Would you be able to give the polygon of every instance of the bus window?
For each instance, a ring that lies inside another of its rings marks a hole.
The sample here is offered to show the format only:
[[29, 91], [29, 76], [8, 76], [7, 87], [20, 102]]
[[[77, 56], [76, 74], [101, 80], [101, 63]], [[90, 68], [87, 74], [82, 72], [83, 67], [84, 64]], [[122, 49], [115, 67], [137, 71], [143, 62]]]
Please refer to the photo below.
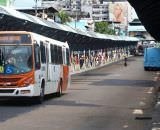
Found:
[[58, 55], [58, 50], [57, 45], [54, 45], [54, 60], [55, 62], [53, 63], [58, 64], [58, 58], [57, 53]]
[[70, 49], [66, 49], [66, 64], [69, 65], [70, 65], [70, 58], [69, 53], [70, 55], [69, 50]]
[[0, 50], [0, 73], [3, 73], [4, 71], [4, 55], [1, 47]]
[[33, 55], [30, 55], [27, 61], [28, 67], [31, 68], [33, 67], [32, 56]]
[[42, 63], [46, 63], [46, 55], [44, 43], [41, 41], [40, 44], [41, 56], [41, 61]]
[[55, 63], [54, 58], [54, 47], [51, 43], [50, 47], [51, 57], [51, 63], [54, 64]]
[[34, 46], [34, 54], [35, 64], [35, 68], [36, 70], [40, 69], [41, 65], [40, 67], [40, 51], [39, 46], [40, 45], [36, 44]]
[[57, 52], [58, 56], [58, 64], [63, 64], [62, 53], [62, 47], [59, 47], [58, 45], [57, 49], [58, 53]]
[[58, 45], [52, 45], [51, 43], [50, 47], [51, 55], [51, 63], [54, 64], [59, 64], [63, 62], [62, 59], [62, 48], [57, 46]]
[[4, 73], [9, 75], [10, 74], [19, 74], [28, 72], [32, 70], [33, 63], [32, 60], [32, 47], [30, 46], [24, 46], [20, 45], [22, 46], [8, 45], [9, 46], [2, 45], [0, 49], [0, 73]]
[[66, 64], [66, 49], [63, 49], [62, 53], [63, 59], [63, 64]]

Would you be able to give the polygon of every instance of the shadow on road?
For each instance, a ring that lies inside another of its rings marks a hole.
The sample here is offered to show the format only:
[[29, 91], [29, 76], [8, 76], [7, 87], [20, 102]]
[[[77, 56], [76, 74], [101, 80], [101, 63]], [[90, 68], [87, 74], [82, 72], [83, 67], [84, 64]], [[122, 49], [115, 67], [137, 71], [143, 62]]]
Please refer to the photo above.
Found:
[[41, 106], [37, 105], [33, 105], [30, 103], [24, 100], [16, 101], [18, 100], [0, 100], [0, 122], [3, 122], [7, 120], [18, 116], [22, 114], [24, 114], [30, 112], [39, 107]]
[[62, 100], [51, 100], [53, 101], [45, 102], [45, 105], [53, 105], [66, 106], [80, 107], [100, 107], [100, 105], [91, 104], [87, 103], [83, 103], [78, 101], [74, 101]]
[[65, 106], [82, 107], [100, 107], [100, 105], [91, 104], [87, 103], [83, 103], [78, 101], [74, 101], [60, 100], [58, 99], [60, 98], [57, 98], [58, 100], [56, 100], [55, 96], [47, 96], [44, 101], [43, 104], [39, 105], [33, 103], [27, 100], [0, 100], [0, 122], [3, 122], [9, 119], [16, 117], [20, 115], [25, 114], [40, 108], [43, 107], [48, 106], [46, 105]]
[[153, 87], [155, 83], [155, 81], [143, 80], [132, 80], [118, 79], [105, 79], [105, 80], [94, 82], [89, 85], [100, 86], [108, 86], [106, 85], [113, 86], [118, 86], [118, 87], [122, 86], [126, 86], [135, 87], [135, 86], [142, 87]]

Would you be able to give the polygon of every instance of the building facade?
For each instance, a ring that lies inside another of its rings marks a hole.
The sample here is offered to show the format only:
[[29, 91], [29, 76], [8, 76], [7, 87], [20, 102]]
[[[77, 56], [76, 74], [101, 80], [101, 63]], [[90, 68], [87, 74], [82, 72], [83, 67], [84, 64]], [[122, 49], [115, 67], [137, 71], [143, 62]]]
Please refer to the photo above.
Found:
[[[133, 21], [133, 19], [137, 18], [136, 14], [134, 10], [127, 1], [128, 0], [39, 0], [36, 2], [40, 3], [41, 1], [41, 7], [46, 8], [52, 7], [53, 8], [57, 10], [57, 11], [62, 10], [66, 11], [73, 19], [73, 21], [77, 22], [80, 20], [84, 20], [88, 21], [85, 23], [89, 23], [87, 26], [88, 28], [91, 24], [90, 23], [105, 21], [111, 23], [112, 28], [116, 30], [117, 31], [117, 35], [122, 34], [129, 34], [125, 32], [129, 31], [128, 30], [128, 26], [131, 21]], [[1, 0], [0, 2], [3, 4], [8, 5], [12, 1], [16, 2], [21, 0]], [[36, 0], [33, 0], [34, 4]], [[31, 6], [35, 6], [35, 4]]]
[[92, 18], [95, 22], [102, 21], [108, 21], [109, 19], [109, 8], [108, 4], [92, 4], [92, 15], [91, 13]]

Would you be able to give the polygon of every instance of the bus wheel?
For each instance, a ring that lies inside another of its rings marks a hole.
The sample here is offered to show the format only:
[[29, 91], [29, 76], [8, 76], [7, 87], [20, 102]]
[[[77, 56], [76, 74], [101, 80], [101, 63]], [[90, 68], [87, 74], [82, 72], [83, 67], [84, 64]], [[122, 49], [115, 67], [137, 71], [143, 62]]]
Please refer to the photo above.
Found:
[[60, 97], [62, 94], [62, 80], [61, 80], [58, 86], [58, 92], [56, 93], [57, 97]]
[[37, 97], [36, 102], [38, 104], [42, 104], [44, 100], [44, 83], [42, 83], [40, 91], [40, 95]]
[[144, 70], [147, 71], [148, 71], [148, 67], [144, 67]]

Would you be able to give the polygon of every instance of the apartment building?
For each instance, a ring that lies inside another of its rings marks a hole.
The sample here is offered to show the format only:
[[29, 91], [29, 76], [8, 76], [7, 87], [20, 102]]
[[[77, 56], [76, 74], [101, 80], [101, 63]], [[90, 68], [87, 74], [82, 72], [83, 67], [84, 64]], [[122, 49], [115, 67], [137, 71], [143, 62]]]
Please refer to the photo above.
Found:
[[51, 7], [51, 6], [58, 10], [61, 10], [62, 9], [66, 11], [81, 11], [81, 0], [43, 0], [42, 2], [42, 6], [47, 7]]
[[91, 15], [93, 20], [97, 22], [100, 21], [108, 21], [109, 19], [109, 5], [107, 4], [92, 4], [92, 14]]

